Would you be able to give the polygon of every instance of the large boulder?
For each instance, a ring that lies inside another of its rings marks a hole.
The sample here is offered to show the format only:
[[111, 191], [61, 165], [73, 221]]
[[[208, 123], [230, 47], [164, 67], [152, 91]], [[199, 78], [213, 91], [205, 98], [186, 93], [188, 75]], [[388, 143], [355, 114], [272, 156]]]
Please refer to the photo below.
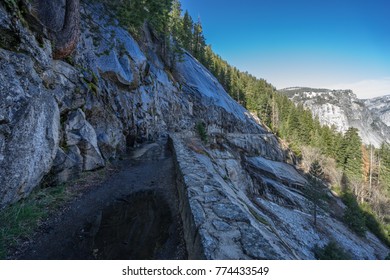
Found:
[[25, 197], [37, 186], [45, 174], [49, 171], [55, 157], [59, 140], [59, 127], [60, 121], [59, 110], [54, 98], [42, 87], [40, 78], [34, 67], [34, 62], [29, 56], [0, 49], [0, 203], [1, 207]]
[[2, 5], [0, 5], [0, 64], [0, 208], [27, 196], [39, 184], [43, 177], [50, 169], [58, 149], [60, 116], [57, 103], [48, 89], [42, 82], [41, 74], [49, 69], [51, 62], [51, 46], [48, 40], [43, 39], [39, 43], [34, 36], [20, 21], [16, 21], [6, 11]]
[[98, 145], [96, 133], [94, 129], [90, 123], [86, 120], [84, 112], [80, 109], [69, 113], [68, 119], [65, 125], [65, 135], [66, 143], [67, 147], [77, 146], [80, 150], [81, 154], [83, 158], [83, 171], [91, 171], [105, 166], [104, 160], [100, 152]]
[[93, 110], [90, 110], [88, 119], [90, 123], [93, 127], [96, 133], [97, 137], [97, 143], [99, 148], [102, 155], [105, 160], [110, 160], [115, 158], [119, 155], [124, 153], [126, 149], [126, 140], [122, 130], [124, 130], [123, 125], [119, 119], [110, 111], [105, 110], [101, 107], [94, 107]]
[[26, 105], [27, 107], [14, 121], [10, 126], [6, 134], [0, 132], [2, 142], [2, 154], [0, 157], [0, 204], [1, 206], [18, 200], [27, 196], [39, 183], [43, 177], [50, 169], [58, 146], [59, 134], [59, 111], [57, 105], [52, 97], [48, 96], [43, 96], [32, 100]]

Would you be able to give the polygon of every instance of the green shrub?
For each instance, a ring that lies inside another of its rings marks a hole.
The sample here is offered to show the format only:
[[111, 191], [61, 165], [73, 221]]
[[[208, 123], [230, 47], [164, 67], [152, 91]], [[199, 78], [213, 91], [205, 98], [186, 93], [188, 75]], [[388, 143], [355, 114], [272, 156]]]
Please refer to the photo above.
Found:
[[346, 204], [347, 208], [345, 211], [344, 216], [344, 221], [349, 227], [352, 230], [360, 236], [365, 236], [365, 233], [367, 229], [366, 226], [366, 221], [365, 216], [363, 212], [359, 206], [354, 195], [348, 192], [346, 192], [343, 196], [343, 202]]
[[317, 260], [348, 260], [352, 259], [351, 256], [340, 247], [339, 247], [337, 243], [333, 241], [331, 241], [326, 245], [322, 248], [316, 245], [313, 250], [313, 251]]
[[366, 227], [374, 234], [383, 242], [387, 245], [390, 246], [390, 238], [388, 229], [388, 225], [386, 228], [386, 225], [380, 222], [375, 214], [368, 205], [363, 205], [365, 219]]
[[7, 7], [10, 11], [14, 11], [18, 9], [18, 5], [16, 0], [5, 0], [4, 2], [6, 9]]
[[41, 221], [48, 217], [50, 211], [56, 209], [70, 198], [70, 194], [66, 190], [64, 185], [55, 187], [40, 189], [33, 192], [29, 197], [18, 202], [0, 211], [0, 259], [6, 258], [8, 249], [18, 244], [19, 240], [28, 239], [37, 227]]
[[196, 131], [197, 129], [198, 134], [203, 142], [206, 143], [208, 142], [208, 137], [205, 125], [203, 122], [199, 122], [196, 126]]

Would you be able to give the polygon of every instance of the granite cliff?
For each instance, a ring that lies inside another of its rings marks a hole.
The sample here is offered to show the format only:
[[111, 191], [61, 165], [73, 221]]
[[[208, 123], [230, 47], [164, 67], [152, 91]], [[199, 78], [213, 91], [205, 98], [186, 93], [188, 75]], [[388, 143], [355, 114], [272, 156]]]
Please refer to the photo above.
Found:
[[320, 121], [323, 125], [334, 126], [339, 132], [345, 132], [351, 127], [357, 128], [361, 137], [363, 142], [368, 145], [372, 144], [376, 147], [380, 147], [381, 143], [389, 141], [390, 129], [388, 119], [389, 103], [388, 105], [389, 96], [363, 100], [359, 99], [351, 90], [336, 90], [293, 87], [295, 88], [287, 88], [279, 91], [288, 96], [291, 100], [297, 104], [301, 104], [306, 108], [312, 111], [313, 115], [318, 117]]

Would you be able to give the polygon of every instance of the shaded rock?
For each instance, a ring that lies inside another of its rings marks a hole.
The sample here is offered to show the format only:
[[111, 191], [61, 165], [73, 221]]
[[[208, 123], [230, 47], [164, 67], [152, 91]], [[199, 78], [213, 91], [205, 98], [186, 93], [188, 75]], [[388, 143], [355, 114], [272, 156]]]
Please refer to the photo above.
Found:
[[57, 151], [59, 139], [59, 111], [57, 105], [52, 97], [48, 96], [43, 96], [37, 98], [31, 99], [26, 108], [12, 123], [12, 134], [7, 137], [3, 138], [3, 159], [0, 163], [0, 207], [16, 201], [22, 198], [27, 197], [30, 192], [37, 186], [45, 174], [50, 170]]
[[40, 86], [41, 80], [35, 69], [34, 61], [26, 54], [14, 53], [0, 49], [0, 166], [0, 207], [26, 197], [39, 183], [42, 178], [51, 168], [59, 144], [59, 109], [53, 97]]
[[62, 27], [63, 29], [65, 14], [65, 8], [66, 0], [30, 0], [34, 7], [36, 7], [39, 19], [45, 26], [56, 32], [61, 31]]
[[220, 196], [208, 195], [210, 196], [206, 196], [205, 199], [205, 203], [211, 203], [218, 202], [220, 200]]
[[261, 236], [261, 233], [256, 230], [252, 227], [246, 227], [244, 228], [240, 228], [241, 236], [241, 240], [242, 246], [244, 253], [252, 258], [257, 259], [264, 259], [266, 260], [279, 259], [280, 255], [275, 252], [269, 242]]
[[233, 204], [226, 204], [218, 203], [220, 204], [213, 205], [212, 208], [215, 213], [218, 217], [226, 219], [232, 221], [236, 221], [249, 222], [249, 220], [246, 214], [237, 206]]
[[56, 157], [53, 163], [53, 166], [51, 172], [50, 180], [52, 184], [60, 184], [76, 178], [80, 175], [83, 169], [83, 157], [81, 156], [79, 148], [76, 146], [71, 146], [67, 148], [66, 152], [60, 148], [58, 149]]
[[[49, 40], [41, 37], [40, 36], [38, 41], [34, 34], [28, 27], [27, 29], [24, 21], [17, 20], [17, 17], [8, 14], [2, 4], [0, 2], [0, 26], [1, 40], [0, 49], [5, 48], [3, 49], [14, 51], [18, 53], [28, 54], [35, 64], [36, 68], [42, 71], [49, 69], [52, 61], [52, 45]], [[29, 14], [23, 14], [24, 17]]]
[[250, 168], [254, 170], [254, 172], [259, 172], [265, 174], [269, 177], [274, 178], [284, 183], [287, 185], [291, 185], [304, 186], [307, 180], [301, 175], [298, 172], [292, 165], [281, 162], [274, 161], [268, 160], [262, 157], [248, 157], [246, 160]]
[[100, 15], [100, 12], [93, 12], [89, 14], [93, 19], [92, 25], [97, 24], [97, 28], [103, 25], [105, 26], [105, 30], [99, 34], [101, 36], [94, 41], [91, 49], [96, 49], [96, 67], [101, 75], [107, 78], [121, 86], [125, 86], [131, 88], [136, 88], [139, 84], [141, 78], [146, 66], [146, 58], [140, 49], [137, 42], [126, 31], [119, 27], [111, 24], [107, 24], [108, 19]]
[[19, 47], [21, 42], [19, 37], [15, 33], [13, 29], [10, 16], [6, 13], [5, 9], [1, 6], [0, 7], [0, 48], [4, 48], [3, 49], [16, 51]]
[[65, 125], [65, 132], [66, 142], [67, 146], [71, 146], [76, 145], [80, 150], [81, 154], [83, 158], [83, 170], [88, 171], [94, 170], [101, 167], [105, 166], [105, 163], [100, 152], [97, 142], [97, 139], [95, 131], [93, 128], [85, 118], [85, 115], [81, 109], [70, 113], [67, 121]]
[[200, 225], [204, 223], [206, 219], [205, 213], [202, 206], [201, 207], [200, 203], [195, 200], [192, 200], [191, 206], [191, 210], [193, 215], [194, 221], [196, 225]]
[[118, 57], [117, 53], [112, 50], [109, 55], [100, 57], [98, 61], [98, 68], [104, 77], [105, 76], [113, 81], [125, 86], [130, 86], [134, 88], [137, 86], [137, 81], [133, 75], [129, 58], [126, 56]]
[[215, 187], [208, 185], [204, 185], [203, 190], [204, 193], [209, 193], [214, 191], [215, 189]]
[[215, 237], [214, 237], [209, 233], [208, 229], [203, 229], [202, 227], [199, 232], [201, 239], [202, 244], [205, 249], [205, 255], [206, 259], [214, 259], [215, 253], [214, 254], [215, 251], [218, 247], [218, 242]]
[[242, 149], [248, 154], [252, 156], [261, 156], [271, 160], [278, 161], [286, 161], [287, 157], [286, 152], [281, 148], [277, 139], [274, 134], [268, 133], [254, 134], [247, 134], [229, 133], [225, 135], [228, 144], [237, 148]]
[[227, 223], [219, 220], [215, 220], [212, 222], [213, 226], [217, 229], [215, 230], [222, 231], [228, 231], [232, 230], [232, 227]]
[[97, 137], [97, 143], [100, 151], [105, 160], [109, 160], [117, 157], [118, 154], [123, 154], [126, 149], [126, 139], [123, 133], [125, 129], [121, 121], [110, 111], [105, 110], [100, 107], [98, 107], [88, 112], [88, 121], [93, 127], [96, 133]]
[[[204, 66], [199, 63], [187, 52], [185, 52], [181, 60], [176, 65], [176, 72], [178, 80], [182, 82], [185, 86], [185, 90], [200, 97], [201, 103], [205, 106], [217, 106], [223, 109], [228, 113], [233, 114], [235, 118], [237, 118], [244, 122], [247, 122], [249, 128], [255, 121], [246, 114], [246, 110], [229, 96], [217, 80]], [[259, 126], [257, 129], [261, 130]]]

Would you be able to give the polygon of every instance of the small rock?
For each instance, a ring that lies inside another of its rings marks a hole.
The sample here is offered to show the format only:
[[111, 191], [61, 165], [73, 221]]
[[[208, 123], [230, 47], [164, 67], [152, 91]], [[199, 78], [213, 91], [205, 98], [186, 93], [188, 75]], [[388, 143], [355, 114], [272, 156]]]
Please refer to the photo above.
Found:
[[206, 229], [203, 228], [199, 230], [199, 235], [200, 233], [202, 244], [203, 242], [204, 251], [206, 258], [210, 260], [215, 259], [214, 252], [218, 247], [218, 242], [216, 238], [211, 235], [210, 234]]
[[221, 218], [236, 221], [241, 221], [250, 223], [248, 218], [245, 214], [237, 205], [231, 204], [224, 204], [220, 203], [213, 206], [212, 208], [216, 215]]
[[230, 225], [222, 221], [218, 220], [214, 220], [212, 223], [216, 230], [221, 231], [229, 231], [233, 229]]
[[220, 201], [221, 198], [217, 196], [205, 196], [204, 200], [206, 204], [207, 203], [210, 203]]
[[241, 237], [241, 242], [244, 253], [251, 257], [255, 259], [265, 259], [269, 260], [281, 258], [274, 250], [271, 245], [266, 239], [262, 237], [261, 233], [252, 227], [240, 227]]
[[190, 205], [194, 220], [196, 226], [203, 224], [206, 218], [203, 208], [197, 200], [192, 200], [191, 204]]
[[215, 190], [216, 189], [212, 186], [208, 185], [204, 185], [203, 190], [203, 192], [208, 193], [209, 193]]

